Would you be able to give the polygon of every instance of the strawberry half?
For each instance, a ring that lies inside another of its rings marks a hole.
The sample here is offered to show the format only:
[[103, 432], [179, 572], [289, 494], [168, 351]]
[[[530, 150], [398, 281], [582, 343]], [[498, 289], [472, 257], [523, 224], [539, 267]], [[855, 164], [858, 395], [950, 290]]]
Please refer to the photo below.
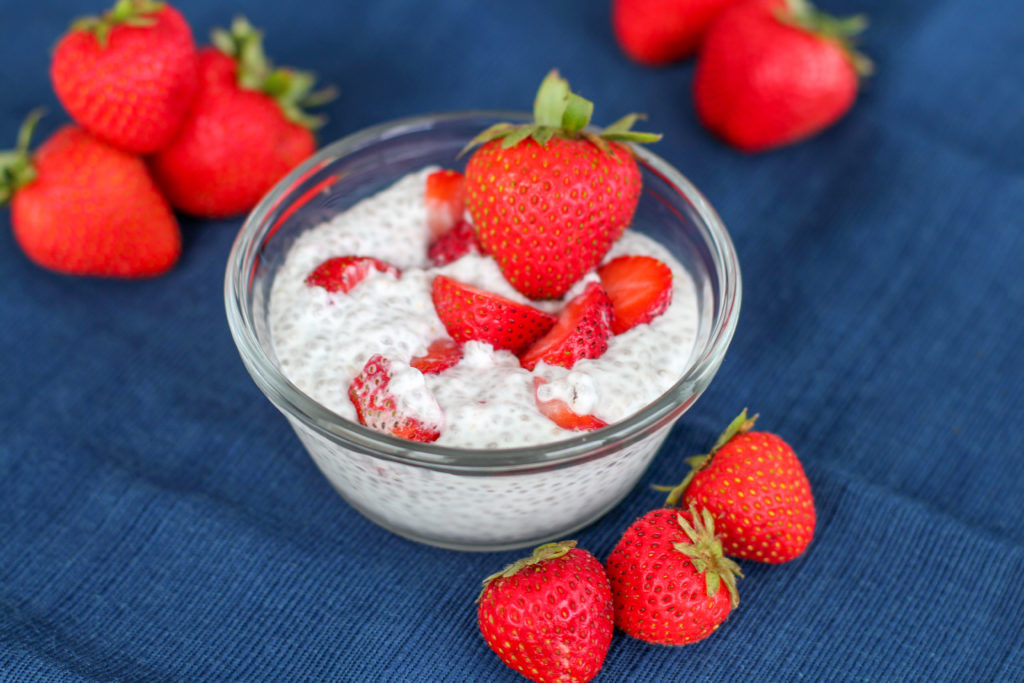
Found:
[[592, 415], [581, 415], [574, 412], [566, 402], [560, 399], [541, 400], [539, 388], [548, 383], [544, 378], [534, 376], [533, 383], [535, 400], [539, 411], [560, 427], [574, 431], [590, 431], [608, 426], [606, 422]]
[[456, 365], [463, 357], [462, 347], [450, 338], [442, 338], [434, 341], [429, 345], [426, 354], [412, 358], [410, 365], [425, 374], [438, 374]]
[[639, 324], [647, 323], [663, 313], [671, 303], [673, 274], [667, 265], [653, 257], [631, 255], [616, 257], [598, 269], [598, 274], [614, 308], [612, 331], [616, 335], [626, 331]]
[[475, 340], [489, 343], [496, 349], [505, 349], [517, 354], [538, 339], [555, 324], [555, 317], [525, 304], [521, 304], [494, 293], [482, 290], [439, 274], [434, 280], [432, 290], [433, 303], [440, 319], [451, 337], [459, 343]]
[[425, 385], [416, 387], [400, 396], [392, 392], [391, 382], [399, 367], [381, 354], [375, 354], [368, 360], [360, 374], [353, 379], [349, 387], [349, 397], [355, 407], [359, 422], [373, 430], [414, 441], [431, 442], [439, 439], [444, 415], [436, 401]]
[[455, 261], [468, 254], [479, 254], [483, 252], [475, 230], [472, 225], [461, 219], [449, 230], [443, 233], [432, 242], [428, 248], [428, 260], [431, 266], [439, 267]]
[[608, 295], [598, 282], [590, 282], [582, 293], [568, 303], [549, 332], [538, 340], [519, 356], [521, 366], [532, 371], [539, 362], [571, 368], [582, 358], [597, 358], [607, 350], [609, 338], [612, 334], [613, 305]]
[[454, 170], [443, 169], [429, 174], [426, 180], [425, 197], [428, 224], [431, 236], [436, 238], [452, 229], [464, 217], [466, 198], [464, 175]]
[[329, 292], [339, 292], [348, 293], [368, 275], [373, 269], [390, 274], [397, 278], [401, 276], [401, 270], [381, 260], [370, 257], [348, 256], [341, 256], [328, 259], [315, 268], [307, 277], [305, 281], [308, 286], [321, 286]]

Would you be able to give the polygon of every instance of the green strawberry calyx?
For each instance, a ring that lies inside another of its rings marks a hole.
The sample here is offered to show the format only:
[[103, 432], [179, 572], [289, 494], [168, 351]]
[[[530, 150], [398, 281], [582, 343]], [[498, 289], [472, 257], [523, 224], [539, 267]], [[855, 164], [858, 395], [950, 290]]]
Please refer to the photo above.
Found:
[[632, 127], [637, 120], [645, 118], [642, 114], [630, 113], [598, 132], [587, 130], [593, 110], [594, 103], [571, 91], [568, 81], [560, 76], [558, 70], [551, 70], [538, 88], [533, 107], [534, 122], [525, 124], [497, 123], [487, 128], [471, 140], [461, 152], [460, 156], [474, 147], [496, 140], [502, 140], [502, 149], [508, 149], [530, 137], [543, 147], [553, 137], [572, 139], [586, 139], [607, 153], [611, 153], [610, 141], [645, 144], [661, 140], [661, 134], [633, 131]]
[[680, 542], [673, 544], [674, 549], [686, 555], [692, 562], [697, 572], [704, 574], [707, 595], [711, 597], [717, 594], [722, 584], [726, 584], [732, 608], [736, 608], [740, 602], [737, 587], [737, 578], [743, 578], [742, 571], [737, 563], [723, 554], [721, 540], [715, 533], [713, 515], [705, 508], [698, 511], [696, 507], [691, 505], [689, 509], [690, 521], [682, 514], [677, 515], [677, 521], [690, 543]]
[[776, 9], [775, 18], [782, 23], [817, 35], [836, 44], [845, 54], [853, 66], [857, 74], [862, 77], [871, 75], [875, 69], [873, 63], [868, 57], [856, 50], [854, 45], [856, 38], [867, 28], [868, 22], [866, 15], [860, 14], [843, 17], [836, 17], [819, 10], [808, 0], [785, 0], [785, 7]]
[[483, 587], [477, 602], [489, 586], [495, 579], [511, 577], [528, 567], [550, 560], [556, 559], [565, 555], [578, 545], [574, 539], [544, 544], [535, 548], [531, 555], [506, 566], [503, 570], [490, 575], [483, 580]]
[[36, 126], [44, 113], [42, 109], [36, 109], [29, 113], [19, 130], [15, 149], [8, 151], [0, 151], [0, 205], [4, 205], [10, 201], [17, 190], [31, 182], [36, 178], [36, 169], [32, 166], [29, 151], [29, 145]]
[[698, 472], [707, 467], [715, 453], [719, 450], [735, 436], [750, 431], [759, 415], [748, 416], [746, 408], [741, 412], [720, 435], [708, 453], [689, 457], [686, 461], [691, 468], [690, 472], [679, 485], [672, 487], [657, 485], [651, 487], [656, 490], [669, 493], [664, 506], [671, 507], [678, 505], [688, 487]]
[[117, 0], [115, 5], [100, 16], [92, 16], [82, 17], [73, 21], [71, 27], [72, 31], [85, 31], [93, 34], [101, 46], [105, 48], [111, 30], [117, 26], [147, 27], [156, 24], [156, 19], [153, 15], [162, 10], [166, 3], [153, 0]]
[[255, 28], [242, 16], [233, 19], [230, 29], [215, 29], [211, 35], [211, 41], [216, 48], [237, 62], [237, 82], [240, 88], [264, 93], [276, 101], [289, 121], [311, 129], [320, 128], [326, 121], [326, 117], [310, 115], [306, 109], [324, 105], [337, 97], [337, 89], [331, 86], [315, 91], [316, 77], [314, 72], [273, 66], [263, 50], [263, 32]]

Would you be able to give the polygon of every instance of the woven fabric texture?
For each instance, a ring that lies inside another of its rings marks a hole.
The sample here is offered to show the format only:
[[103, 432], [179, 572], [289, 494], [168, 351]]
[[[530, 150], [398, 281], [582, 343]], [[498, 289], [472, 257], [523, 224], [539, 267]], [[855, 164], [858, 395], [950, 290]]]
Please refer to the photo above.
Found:
[[[654, 150], [689, 176], [719, 211], [738, 249], [745, 284], [739, 326], [724, 365], [708, 391], [675, 427], [658, 458], [629, 497], [576, 538], [603, 561], [628, 523], [662, 500], [649, 485], [679, 481], [685, 457], [702, 451], [743, 406], [794, 446], [811, 478], [820, 521], [807, 555], [778, 568], [743, 563], [742, 604], [713, 637], [684, 649], [650, 646], [617, 633], [599, 681], [1024, 681], [1024, 274], [1024, 3], [988, 0], [821, 0], [820, 7], [838, 14], [864, 11], [872, 19], [861, 45], [878, 67], [845, 120], [807, 143], [754, 157], [727, 148], [699, 126], [692, 104], [693, 61], [654, 70], [630, 64], [614, 44], [607, 1], [525, 0], [510, 3], [400, 0], [224, 3], [177, 1], [200, 41], [241, 11], [266, 31], [267, 52], [278, 63], [310, 68], [341, 89], [319, 138], [326, 142], [382, 120], [447, 109], [525, 109], [545, 72], [557, 66], [596, 107], [598, 125], [635, 110], [649, 114], [645, 127], [665, 134]], [[70, 278], [43, 271], [24, 258], [12, 236], [9, 210], [0, 210], [0, 566], [0, 681], [468, 681], [486, 683], [523, 680], [491, 653], [477, 632], [474, 603], [481, 579], [523, 553], [462, 553], [418, 545], [378, 528], [349, 507], [320, 475], [290, 428], [247, 376], [228, 331], [222, 299], [223, 267], [242, 220], [203, 221], [182, 217], [184, 257], [168, 276], [137, 282]], [[105, 8], [87, 0], [54, 0], [48, 3], [4, 3], [0, 64], [0, 147], [11, 147], [20, 121], [37, 104], [49, 107], [39, 133], [46, 136], [66, 121], [46, 75], [52, 47], [72, 18]]]

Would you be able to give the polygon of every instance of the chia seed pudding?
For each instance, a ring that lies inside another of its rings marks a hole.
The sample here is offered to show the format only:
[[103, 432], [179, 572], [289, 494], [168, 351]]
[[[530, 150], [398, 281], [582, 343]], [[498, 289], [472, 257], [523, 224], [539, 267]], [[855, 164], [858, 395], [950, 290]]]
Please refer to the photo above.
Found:
[[[591, 414], [610, 424], [631, 416], [669, 389], [689, 367], [697, 330], [698, 303], [694, 283], [684, 267], [660, 243], [638, 232], [628, 229], [613, 245], [603, 261], [623, 255], [647, 255], [666, 263], [673, 272], [672, 304], [658, 318], [610, 338], [607, 351], [598, 358], [581, 359], [570, 369], [540, 362], [532, 372], [521, 367], [515, 354], [475, 340], [465, 343], [459, 364], [441, 373], [425, 375], [406, 365], [433, 341], [448, 336], [431, 299], [431, 283], [439, 274], [554, 314], [598, 276], [592, 272], [574, 285], [561, 300], [531, 301], [510, 286], [491, 257], [472, 253], [442, 267], [431, 267], [426, 259], [430, 235], [424, 198], [425, 178], [437, 167], [428, 167], [411, 174], [297, 238], [275, 276], [270, 293], [269, 328], [282, 373], [307, 395], [347, 420], [358, 421], [347, 388], [371, 355], [382, 354], [394, 362], [401, 398], [422, 414], [433, 415], [439, 405], [443, 427], [436, 445], [460, 448], [491, 449], [538, 445], [577, 436], [537, 411], [533, 376], [549, 381], [538, 390], [537, 399], [563, 399], [576, 414]], [[304, 278], [326, 258], [345, 255], [370, 256], [401, 268], [401, 277], [374, 270], [347, 294], [307, 285]]]

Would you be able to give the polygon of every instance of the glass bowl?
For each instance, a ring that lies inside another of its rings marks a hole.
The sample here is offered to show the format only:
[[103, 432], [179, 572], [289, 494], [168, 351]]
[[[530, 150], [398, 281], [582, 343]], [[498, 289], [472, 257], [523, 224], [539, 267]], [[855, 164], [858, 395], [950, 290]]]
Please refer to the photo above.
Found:
[[526, 120], [524, 113], [462, 112], [404, 119], [369, 127], [325, 147], [282, 180], [258, 204], [243, 225], [233, 245], [226, 268], [225, 301], [230, 329], [243, 361], [256, 384], [287, 419], [321, 471], [351, 505], [372, 521], [409, 539], [450, 549], [489, 551], [531, 546], [565, 536], [595, 521], [619, 502], [636, 484], [660, 448], [671, 426], [702, 395], [720, 366], [735, 329], [741, 301], [740, 271], [734, 248], [722, 222], [702, 194], [670, 164], [644, 148], [635, 148], [644, 184], [632, 227], [657, 239], [671, 251], [694, 279], [698, 300], [698, 330], [686, 371], [669, 390], [631, 417], [602, 429], [541, 446], [488, 450], [463, 449], [407, 441], [371, 430], [331, 412], [294, 386], [280, 371], [267, 325], [270, 284], [296, 236], [428, 164], [457, 169], [467, 160], [456, 155], [475, 134], [497, 121]]

